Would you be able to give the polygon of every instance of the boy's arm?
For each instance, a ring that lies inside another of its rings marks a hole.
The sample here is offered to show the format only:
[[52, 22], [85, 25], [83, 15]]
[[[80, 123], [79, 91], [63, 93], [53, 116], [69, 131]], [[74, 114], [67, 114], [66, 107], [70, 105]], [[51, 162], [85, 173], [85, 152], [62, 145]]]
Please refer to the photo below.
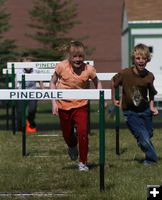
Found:
[[43, 82], [44, 81], [39, 81], [39, 84], [41, 89], [45, 89]]
[[154, 79], [150, 85], [149, 83], [149, 93], [150, 105], [150, 109], [153, 114], [154, 115], [158, 115], [158, 111], [154, 104], [154, 97], [157, 93], [157, 92], [153, 84]]
[[114, 81], [112, 78], [111, 83], [111, 94], [112, 102], [115, 106], [120, 107], [120, 100], [116, 100], [115, 95], [115, 90]]
[[99, 80], [97, 76], [93, 79], [92, 80], [94, 85], [96, 89], [102, 89], [102, 85], [100, 80]]
[[[56, 72], [55, 71], [51, 79], [50, 84], [50, 89], [56, 89], [56, 84], [58, 80], [58, 76]], [[52, 99], [52, 114], [54, 115], [58, 115], [58, 107], [56, 102], [55, 99]]]
[[154, 100], [150, 100], [150, 109], [153, 114], [154, 115], [158, 115], [159, 111], [158, 113], [158, 109], [154, 106]]
[[[97, 76], [93, 79], [92, 80], [96, 89], [102, 89], [102, 84], [100, 80], [99, 80]], [[108, 101], [106, 100], [104, 104], [104, 107], [107, 108], [108, 106]]]

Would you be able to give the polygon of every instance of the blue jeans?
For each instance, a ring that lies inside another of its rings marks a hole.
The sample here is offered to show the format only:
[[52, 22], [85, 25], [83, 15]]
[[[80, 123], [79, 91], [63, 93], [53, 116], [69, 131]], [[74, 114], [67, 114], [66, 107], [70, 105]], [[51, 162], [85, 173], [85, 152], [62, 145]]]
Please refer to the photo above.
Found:
[[151, 137], [153, 136], [152, 117], [152, 114], [149, 108], [142, 112], [135, 112], [130, 110], [124, 111], [123, 111], [125, 118], [126, 116], [126, 121], [129, 129], [136, 139], [137, 141], [137, 143], [143, 152], [145, 153], [147, 161], [148, 160], [155, 161], [155, 163], [158, 159], [155, 149], [151, 141]]

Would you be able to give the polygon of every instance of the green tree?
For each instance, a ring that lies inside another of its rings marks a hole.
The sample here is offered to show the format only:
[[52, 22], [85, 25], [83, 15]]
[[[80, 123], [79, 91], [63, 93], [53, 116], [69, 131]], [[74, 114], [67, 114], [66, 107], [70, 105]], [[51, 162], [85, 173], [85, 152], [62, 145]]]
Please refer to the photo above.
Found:
[[35, 30], [33, 34], [27, 34], [39, 43], [39, 48], [32, 49], [28, 49], [35, 59], [40, 60], [59, 60], [62, 58], [62, 54], [57, 50], [63, 45], [73, 39], [69, 37], [68, 38], [67, 34], [74, 26], [75, 24], [79, 23], [77, 19], [77, 4], [74, 3], [73, 0], [34, 0], [32, 9], [29, 13], [31, 17], [31, 22], [33, 22], [29, 24], [30, 27]]
[[11, 14], [6, 11], [5, 4], [6, 0], [0, 0], [0, 69], [5, 66], [3, 65], [7, 63], [6, 62], [10, 60], [15, 59], [16, 54], [14, 50], [16, 49], [15, 41], [11, 39], [5, 39], [4, 34], [4, 33], [8, 31], [11, 27], [9, 23], [10, 18]]

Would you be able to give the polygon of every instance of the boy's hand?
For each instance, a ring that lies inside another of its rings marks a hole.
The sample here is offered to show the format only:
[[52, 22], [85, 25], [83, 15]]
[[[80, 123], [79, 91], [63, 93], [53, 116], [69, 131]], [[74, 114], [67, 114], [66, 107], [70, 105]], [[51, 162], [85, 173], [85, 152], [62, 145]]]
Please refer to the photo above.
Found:
[[159, 113], [157, 108], [155, 107], [151, 107], [150, 109], [154, 116], [158, 115]]
[[54, 115], [58, 115], [58, 107], [55, 101], [53, 101], [52, 104], [52, 114]]
[[113, 102], [114, 105], [118, 107], [122, 106], [121, 105], [120, 100], [118, 100], [114, 99]]
[[104, 103], [104, 108], [106, 109], [108, 106], [108, 101], [106, 99]]

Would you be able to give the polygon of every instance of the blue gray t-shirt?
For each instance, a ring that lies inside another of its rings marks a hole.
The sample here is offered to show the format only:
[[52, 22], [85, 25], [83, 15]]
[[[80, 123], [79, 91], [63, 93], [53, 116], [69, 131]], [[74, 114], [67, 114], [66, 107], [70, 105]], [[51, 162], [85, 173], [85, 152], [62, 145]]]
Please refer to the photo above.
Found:
[[[25, 84], [25, 89], [36, 89], [36, 81], [26, 81]], [[20, 70], [19, 74], [23, 74], [21, 75], [26, 74], [25, 70], [24, 69], [20, 69]], [[33, 74], [37, 73], [35, 69], [32, 69], [30, 73], [26, 73], [29, 74]], [[22, 81], [18, 82], [18, 88], [21, 89], [22, 87], [22, 83], [20, 82]]]

